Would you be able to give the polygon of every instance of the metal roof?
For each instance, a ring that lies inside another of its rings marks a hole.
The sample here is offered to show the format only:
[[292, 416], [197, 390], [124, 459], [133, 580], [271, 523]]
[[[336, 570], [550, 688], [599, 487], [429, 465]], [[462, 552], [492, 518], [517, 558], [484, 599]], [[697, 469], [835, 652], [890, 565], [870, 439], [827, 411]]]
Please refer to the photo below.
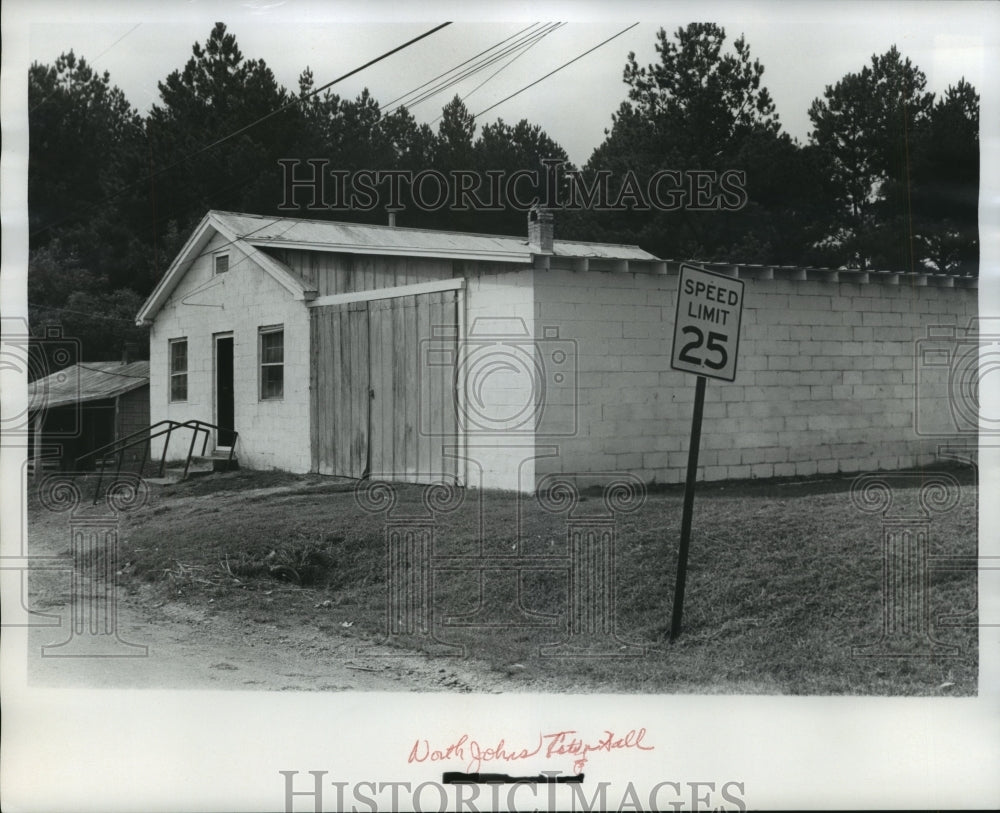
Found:
[[[529, 263], [533, 252], [525, 237], [496, 235], [292, 218], [278, 218], [236, 213], [213, 211], [213, 215], [225, 224], [242, 240], [258, 247], [262, 246], [365, 253], [503, 260]], [[637, 246], [560, 240], [556, 239], [553, 244], [553, 256], [655, 261], [656, 257]]]
[[125, 364], [118, 362], [83, 362], [68, 367], [28, 384], [29, 411], [111, 398], [149, 384], [149, 361], [137, 361]]

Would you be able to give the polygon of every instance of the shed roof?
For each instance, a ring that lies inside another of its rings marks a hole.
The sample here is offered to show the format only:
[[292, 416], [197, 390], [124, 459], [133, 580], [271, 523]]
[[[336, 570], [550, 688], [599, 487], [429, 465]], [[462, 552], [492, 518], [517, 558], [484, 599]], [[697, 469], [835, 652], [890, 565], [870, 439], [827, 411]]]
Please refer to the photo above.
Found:
[[[216, 232], [240, 248], [297, 300], [312, 301], [318, 294], [267, 249], [280, 248], [390, 256], [427, 257], [532, 265], [535, 269], [568, 268], [576, 270], [639, 271], [658, 274], [677, 274], [681, 262], [661, 259], [635, 245], [554, 239], [552, 253], [537, 253], [524, 236], [508, 236], [248, 214], [209, 210], [138, 313], [136, 323], [149, 325], [188, 269]], [[696, 262], [715, 271], [740, 278], [763, 279], [777, 278], [868, 283], [928, 285], [947, 287], [978, 287], [976, 278], [919, 270], [904, 273], [804, 267], [735, 264], [718, 262]]]
[[317, 296], [276, 257], [261, 249], [283, 248], [389, 256], [427, 257], [536, 265], [554, 259], [567, 262], [634, 263], [651, 264], [660, 262], [655, 256], [637, 246], [576, 241], [555, 240], [552, 254], [537, 255], [525, 237], [495, 235], [256, 215], [212, 210], [208, 212], [137, 314], [137, 324], [150, 324], [190, 266], [215, 233], [223, 235], [229, 243], [242, 249], [267, 273], [299, 300], [309, 300]]
[[[256, 247], [277, 247], [346, 252], [514, 261], [527, 263], [531, 261], [532, 251], [525, 237], [499, 235], [291, 218], [278, 218], [247, 214], [213, 211], [213, 215], [242, 240]], [[657, 257], [634, 245], [581, 242], [555, 239], [553, 245], [553, 256], [655, 261]]]
[[125, 364], [118, 362], [82, 362], [65, 368], [28, 384], [29, 410], [62, 406], [111, 398], [149, 384], [149, 361], [137, 361]]

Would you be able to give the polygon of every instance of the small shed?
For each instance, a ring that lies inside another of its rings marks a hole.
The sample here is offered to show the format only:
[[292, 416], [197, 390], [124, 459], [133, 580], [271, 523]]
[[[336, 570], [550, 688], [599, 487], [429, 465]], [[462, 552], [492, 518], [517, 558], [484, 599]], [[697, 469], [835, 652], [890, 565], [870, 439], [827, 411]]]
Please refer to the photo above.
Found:
[[[75, 364], [29, 383], [29, 412], [31, 424], [28, 456], [29, 464], [36, 471], [43, 467], [57, 467], [64, 470], [74, 469], [79, 458], [115, 441], [141, 431], [150, 426], [149, 375], [149, 361], [121, 362], [94, 361]], [[132, 458], [141, 459], [143, 450], [141, 444], [126, 451], [126, 468]], [[82, 468], [93, 468], [95, 460], [91, 458], [82, 462]]]

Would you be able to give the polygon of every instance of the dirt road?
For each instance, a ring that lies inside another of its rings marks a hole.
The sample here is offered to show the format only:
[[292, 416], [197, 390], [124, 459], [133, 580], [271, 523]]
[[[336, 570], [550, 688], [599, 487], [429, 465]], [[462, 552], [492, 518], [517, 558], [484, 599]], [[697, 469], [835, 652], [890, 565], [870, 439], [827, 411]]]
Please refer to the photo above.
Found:
[[34, 555], [62, 557], [68, 569], [33, 571], [30, 578], [30, 609], [61, 616], [61, 627], [36, 627], [29, 633], [28, 680], [33, 686], [105, 688], [218, 689], [244, 689], [328, 691], [350, 690], [496, 692], [507, 690], [501, 676], [480, 671], [472, 661], [410, 654], [328, 630], [281, 628], [274, 624], [241, 621], [222, 614], [206, 613], [179, 602], [164, 602], [145, 586], [130, 595], [122, 587], [117, 589], [117, 627], [121, 640], [148, 648], [142, 657], [94, 657], [107, 647], [108, 636], [79, 635], [73, 641], [82, 656], [59, 656], [66, 649], [42, 647], [61, 643], [70, 637], [71, 601], [69, 524], [65, 515], [41, 511], [32, 513], [29, 529], [29, 546]]

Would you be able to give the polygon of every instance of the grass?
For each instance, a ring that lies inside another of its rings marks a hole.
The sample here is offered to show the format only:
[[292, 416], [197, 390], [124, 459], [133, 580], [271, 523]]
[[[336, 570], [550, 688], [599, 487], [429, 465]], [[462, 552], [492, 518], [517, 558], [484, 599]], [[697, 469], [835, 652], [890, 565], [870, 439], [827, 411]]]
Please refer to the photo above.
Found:
[[[851, 648], [879, 640], [882, 620], [882, 518], [856, 510], [849, 497], [850, 477], [800, 482], [732, 483], [700, 486], [696, 497], [682, 636], [668, 644], [682, 495], [678, 488], [651, 494], [638, 512], [619, 516], [616, 525], [616, 631], [621, 643], [647, 646], [645, 657], [578, 658], [541, 656], [538, 648], [566, 637], [568, 590], [566, 570], [488, 571], [481, 584], [489, 621], [499, 625], [485, 629], [444, 625], [444, 618], [476, 612], [481, 589], [476, 571], [437, 569], [433, 576], [434, 633], [439, 640], [465, 646], [467, 655], [527, 690], [784, 694], [969, 695], [977, 692], [976, 571], [932, 569], [929, 599], [933, 637], [959, 648], [959, 658], [853, 658]], [[242, 471], [203, 477], [155, 492], [149, 504], [129, 517], [120, 554], [126, 586], [140, 580], [153, 584], [167, 598], [188, 602], [209, 612], [234, 614], [248, 622], [314, 628], [363, 640], [381, 640], [386, 629], [386, 518], [359, 508], [351, 484], [328, 478]], [[566, 515], [546, 512], [532, 499], [509, 494], [469, 491], [460, 507], [437, 521], [434, 556], [501, 556], [568, 556]], [[931, 557], [976, 555], [976, 486], [963, 471], [960, 506], [931, 520]], [[423, 487], [399, 485], [393, 517], [424, 513]], [[433, 640], [414, 635], [394, 643], [412, 650], [438, 651]], [[966, 625], [945, 627], [935, 621], [944, 614], [965, 616]], [[518, 626], [511, 624], [548, 616], [555, 626]], [[580, 503], [582, 513], [602, 507], [599, 496]], [[901, 491], [903, 507], [916, 491]]]

